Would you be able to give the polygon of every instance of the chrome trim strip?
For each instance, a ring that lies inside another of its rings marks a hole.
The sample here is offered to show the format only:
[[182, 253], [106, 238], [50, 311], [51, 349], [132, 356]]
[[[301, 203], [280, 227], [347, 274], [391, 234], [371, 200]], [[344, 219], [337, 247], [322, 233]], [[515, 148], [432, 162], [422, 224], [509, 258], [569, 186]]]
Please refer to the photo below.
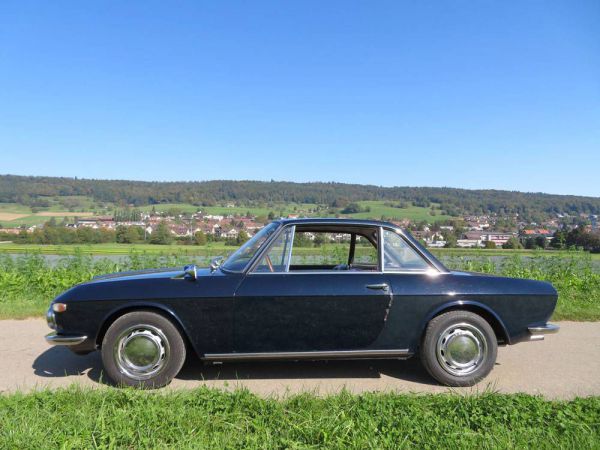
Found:
[[378, 268], [381, 273], [385, 272], [384, 255], [385, 257], [384, 250], [384, 230], [382, 226], [379, 226], [378, 231], [378, 243], [377, 241], [378, 249]]
[[86, 340], [88, 336], [82, 335], [60, 335], [55, 332], [52, 332], [45, 336], [46, 342], [51, 345], [60, 345], [71, 346], [80, 344]]
[[547, 324], [540, 326], [532, 326], [528, 327], [528, 331], [533, 335], [537, 335], [554, 334], [558, 332], [560, 328], [559, 326], [555, 324], [547, 323]]
[[357, 350], [325, 351], [281, 352], [232, 353], [210, 354], [205, 354], [202, 359], [206, 361], [237, 361], [248, 360], [252, 361], [271, 360], [309, 360], [332, 359], [373, 359], [380, 358], [384, 359], [405, 358], [412, 356], [412, 352], [407, 349], [385, 349], [381, 350]]
[[289, 251], [289, 255], [288, 253], [285, 269], [285, 273], [289, 272], [289, 268], [291, 263], [293, 248], [294, 250], [293, 245], [295, 235], [295, 231], [296, 227], [295, 224], [292, 228], [291, 234], [291, 238], [289, 244], [290, 248]]
[[[295, 270], [287, 272], [251, 272], [247, 275], [291, 275], [314, 274], [341, 274], [345, 275], [352, 274], [368, 274], [372, 275], [379, 274], [379, 275], [386, 274], [402, 274], [425, 275], [431, 276], [439, 274], [435, 270], [417, 271], [391, 271], [385, 272], [377, 271], [359, 270], [355, 271], [349, 270], [335, 270]], [[439, 273], [441, 276], [447, 273]]]

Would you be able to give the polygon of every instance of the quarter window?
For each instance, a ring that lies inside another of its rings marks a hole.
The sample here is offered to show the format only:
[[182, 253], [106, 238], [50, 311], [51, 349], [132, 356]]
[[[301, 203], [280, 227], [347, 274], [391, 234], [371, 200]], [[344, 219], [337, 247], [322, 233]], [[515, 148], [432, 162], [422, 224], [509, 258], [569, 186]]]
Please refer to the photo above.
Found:
[[275, 240], [265, 254], [261, 258], [254, 270], [256, 272], [286, 272], [288, 267], [294, 232], [294, 227], [286, 227]]
[[398, 234], [390, 230], [384, 230], [384, 270], [389, 271], [425, 271], [430, 268], [429, 264]]

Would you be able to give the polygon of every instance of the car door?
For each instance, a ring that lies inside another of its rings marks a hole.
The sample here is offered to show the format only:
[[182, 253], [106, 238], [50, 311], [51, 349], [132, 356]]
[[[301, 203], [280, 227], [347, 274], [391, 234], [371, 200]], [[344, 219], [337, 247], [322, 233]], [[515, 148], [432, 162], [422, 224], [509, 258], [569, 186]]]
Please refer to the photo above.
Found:
[[390, 284], [381, 271], [288, 271], [294, 230], [291, 226], [281, 234], [263, 258], [268, 269], [262, 272], [260, 264], [244, 278], [236, 292], [234, 300], [234, 341], [235, 351], [240, 353], [263, 352], [305, 352], [367, 349], [377, 338], [383, 328], [392, 298]]

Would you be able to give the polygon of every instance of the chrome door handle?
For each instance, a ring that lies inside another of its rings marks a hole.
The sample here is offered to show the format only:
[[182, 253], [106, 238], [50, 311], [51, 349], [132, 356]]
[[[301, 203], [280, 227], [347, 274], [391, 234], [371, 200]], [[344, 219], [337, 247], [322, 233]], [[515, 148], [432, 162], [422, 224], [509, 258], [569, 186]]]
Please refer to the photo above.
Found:
[[374, 290], [388, 290], [389, 288], [388, 284], [384, 283], [379, 283], [381, 284], [372, 284], [366, 285], [366, 288]]

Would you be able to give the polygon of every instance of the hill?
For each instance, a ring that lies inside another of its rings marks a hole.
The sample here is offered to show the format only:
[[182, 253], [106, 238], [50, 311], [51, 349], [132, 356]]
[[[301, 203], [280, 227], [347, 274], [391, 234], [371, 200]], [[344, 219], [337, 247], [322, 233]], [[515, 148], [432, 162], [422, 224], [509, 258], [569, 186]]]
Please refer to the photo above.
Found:
[[244, 180], [240, 181], [222, 180], [178, 182], [157, 182], [118, 180], [102, 180], [56, 177], [39, 177], [8, 175], [0, 175], [0, 203], [9, 203], [44, 209], [50, 208], [59, 200], [62, 205], [79, 199], [118, 206], [131, 205], [138, 207], [168, 203], [190, 204], [200, 206], [215, 206], [232, 201], [238, 206], [253, 206], [291, 203], [321, 205], [336, 208], [343, 208], [352, 203], [377, 202], [393, 207], [402, 206], [425, 208], [435, 207], [440, 215], [455, 216], [470, 214], [485, 214], [494, 213], [502, 215], [519, 214], [523, 219], [536, 220], [560, 213], [572, 215], [585, 214], [600, 214], [600, 198], [592, 197], [496, 190], [473, 190], [439, 187], [387, 187], [329, 182], [298, 183], [282, 181], [265, 182]]

